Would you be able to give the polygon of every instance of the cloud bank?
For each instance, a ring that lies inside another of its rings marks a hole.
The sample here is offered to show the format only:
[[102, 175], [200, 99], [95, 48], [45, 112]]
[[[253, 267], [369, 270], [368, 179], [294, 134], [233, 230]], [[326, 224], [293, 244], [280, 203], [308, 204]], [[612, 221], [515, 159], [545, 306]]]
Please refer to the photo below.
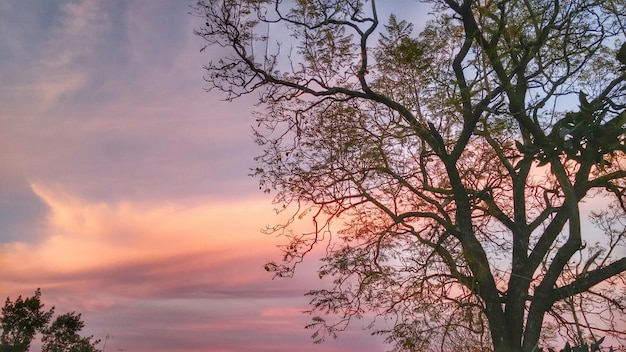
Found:
[[[32, 190], [48, 208], [44, 229], [46, 235], [41, 241], [27, 242], [14, 241], [2, 244], [0, 254], [4, 270], [0, 290], [15, 298], [18, 294], [29, 295], [35, 286], [43, 288], [45, 303], [56, 306], [58, 312], [75, 310], [83, 313], [90, 332], [102, 337], [108, 334], [115, 336], [113, 342], [122, 348], [135, 350], [252, 351], [334, 351], [354, 345], [363, 338], [353, 330], [342, 337], [341, 344], [330, 344], [322, 348], [310, 345], [309, 333], [302, 328], [309, 319], [300, 313], [307, 307], [303, 292], [321, 283], [307, 281], [306, 276], [295, 280], [272, 280], [262, 269], [263, 263], [277, 254], [273, 239], [260, 235], [256, 226], [272, 216], [273, 212], [265, 200], [186, 206], [172, 204], [92, 203], [56, 188], [33, 183]], [[366, 351], [372, 346], [364, 342], [360, 349]]]

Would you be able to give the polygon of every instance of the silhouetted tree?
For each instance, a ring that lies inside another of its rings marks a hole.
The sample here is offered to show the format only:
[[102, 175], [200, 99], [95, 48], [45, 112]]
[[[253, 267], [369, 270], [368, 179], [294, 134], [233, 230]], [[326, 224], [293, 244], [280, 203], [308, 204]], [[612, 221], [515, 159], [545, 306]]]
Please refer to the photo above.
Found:
[[54, 312], [54, 306], [48, 311], [43, 310], [44, 306], [41, 302], [41, 290], [37, 289], [34, 296], [23, 299], [20, 295], [14, 303], [8, 297], [0, 317], [0, 325], [2, 329], [2, 335], [0, 335], [0, 352], [24, 352], [28, 350], [37, 332], [42, 334], [42, 352], [101, 352], [95, 347], [101, 340], [92, 340], [94, 336], [84, 337], [78, 335], [84, 327], [84, 323], [81, 319], [81, 315], [73, 312], [57, 316], [53, 322], [49, 324]]
[[54, 312], [54, 307], [47, 311], [43, 310], [44, 304], [41, 303], [41, 290], [37, 289], [34, 296], [23, 299], [21, 295], [13, 302], [7, 296], [0, 320], [0, 326], [2, 330], [0, 337], [0, 351], [23, 352], [27, 351], [36, 333], [41, 331], [46, 327]]
[[80, 331], [84, 328], [84, 323], [81, 319], [81, 315], [74, 312], [70, 312], [59, 316], [53, 321], [51, 325], [44, 330], [42, 340], [43, 343], [42, 352], [96, 352], [100, 351], [96, 347], [100, 340], [91, 341], [94, 336], [84, 337], [79, 335]]
[[[326, 250], [318, 276], [332, 278], [332, 287], [310, 291], [315, 335], [319, 342], [367, 313], [383, 317], [384, 323], [371, 325], [400, 351], [465, 351], [530, 352], [562, 337], [580, 346], [605, 334], [621, 340], [625, 337], [618, 324], [626, 307], [626, 259], [622, 248], [626, 245], [626, 153], [624, 126], [626, 119], [626, 73], [622, 69], [626, 3], [615, 0], [433, 0], [419, 6], [431, 16], [418, 35], [413, 34], [413, 24], [392, 16], [381, 29], [375, 0], [200, 0], [194, 11], [207, 22], [196, 32], [212, 47], [229, 50], [222, 58], [206, 65], [206, 81], [232, 99], [256, 91], [262, 111], [257, 114], [256, 140], [263, 149], [254, 172], [265, 192], [276, 192], [275, 201], [280, 211], [294, 211], [286, 222], [267, 230], [287, 236], [282, 261], [268, 263], [265, 268], [279, 276], [291, 276], [296, 265], [319, 244]], [[314, 227], [307, 233], [291, 233], [293, 220], [309, 216]], [[597, 229], [586, 228], [580, 204], [594, 204], [591, 220]]]

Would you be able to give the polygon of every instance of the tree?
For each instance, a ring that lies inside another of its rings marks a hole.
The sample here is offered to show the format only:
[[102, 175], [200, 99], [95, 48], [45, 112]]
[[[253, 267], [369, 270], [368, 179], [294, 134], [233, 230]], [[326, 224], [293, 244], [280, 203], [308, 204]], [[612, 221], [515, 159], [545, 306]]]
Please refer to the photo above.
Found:
[[[332, 287], [310, 291], [312, 326], [319, 341], [345, 327], [353, 319], [372, 314], [384, 318], [384, 323], [370, 325], [399, 351], [453, 350], [534, 351], [565, 339], [581, 346], [609, 334], [618, 345], [625, 337], [619, 325], [626, 308], [626, 259], [624, 255], [626, 215], [626, 75], [620, 43], [626, 35], [626, 8], [621, 0], [433, 0], [421, 5], [432, 16], [417, 36], [413, 24], [392, 16], [381, 29], [375, 0], [200, 0], [193, 12], [207, 22], [195, 32], [211, 46], [229, 49], [223, 58], [205, 65], [207, 82], [233, 99], [256, 91], [262, 111], [257, 114], [256, 140], [263, 149], [253, 172], [265, 192], [274, 192], [279, 211], [291, 211], [289, 220], [267, 230], [285, 236], [282, 261], [268, 263], [265, 268], [279, 276], [291, 276], [298, 263], [320, 245], [325, 249], [318, 276], [332, 278]], [[312, 218], [313, 229], [308, 233], [292, 233], [290, 226], [297, 218]], [[592, 229], [586, 227], [584, 204], [593, 204]]]
[[57, 316], [53, 322], [49, 324], [54, 312], [54, 307], [47, 311], [42, 310], [44, 306], [41, 302], [41, 290], [37, 289], [34, 296], [23, 299], [20, 295], [14, 303], [8, 297], [0, 317], [0, 325], [2, 329], [2, 335], [0, 335], [0, 352], [24, 352], [28, 351], [31, 343], [37, 333], [42, 333], [42, 352], [101, 352], [96, 347], [100, 340], [92, 341], [93, 336], [82, 337], [78, 334], [84, 327], [84, 323], [81, 319], [81, 315], [73, 312]]
[[101, 340], [96, 340], [92, 342], [93, 336], [85, 337], [80, 336], [79, 333], [84, 327], [84, 323], [81, 319], [81, 315], [74, 312], [59, 315], [50, 326], [44, 331], [42, 352], [99, 352], [96, 346]]
[[0, 335], [0, 351], [23, 352], [27, 351], [36, 333], [41, 331], [45, 328], [52, 316], [54, 311], [54, 307], [48, 311], [43, 310], [44, 305], [41, 302], [41, 290], [37, 289], [34, 296], [23, 299], [21, 295], [13, 302], [7, 297], [5, 305], [2, 309], [2, 315], [0, 318], [0, 325], [2, 329], [2, 335]]

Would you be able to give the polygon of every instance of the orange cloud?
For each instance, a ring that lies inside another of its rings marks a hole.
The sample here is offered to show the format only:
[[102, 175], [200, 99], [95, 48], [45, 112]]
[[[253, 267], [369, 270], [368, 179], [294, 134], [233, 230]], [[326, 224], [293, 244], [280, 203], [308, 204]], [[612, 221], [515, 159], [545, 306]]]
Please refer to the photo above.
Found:
[[90, 333], [100, 338], [108, 334], [113, 335], [112, 345], [139, 351], [224, 351], [228, 350], [265, 351], [331, 351], [352, 350], [351, 346], [372, 347], [372, 341], [378, 344], [375, 349], [380, 350], [379, 340], [362, 341], [362, 336], [346, 332], [340, 342], [320, 349], [308, 338], [311, 332], [303, 329], [311, 317], [301, 314], [308, 300], [303, 294], [306, 290], [324, 284], [312, 273], [314, 257], [301, 267], [298, 276], [289, 280], [272, 280], [262, 269], [264, 262], [280, 256], [275, 247], [279, 239], [261, 234], [258, 229], [276, 219], [270, 203], [264, 199], [235, 202], [199, 202], [192, 206], [179, 203], [91, 202], [58, 188], [36, 183], [30, 187], [48, 208], [43, 239], [37, 242], [17, 241], [0, 245], [0, 260], [3, 271], [0, 281], [0, 292], [14, 298], [19, 294], [30, 295], [37, 286], [42, 288], [46, 307], [55, 306], [58, 313], [74, 310], [82, 313]]
[[[209, 203], [192, 206], [185, 206], [172, 203], [160, 204], [138, 204], [130, 202], [109, 203], [91, 203], [58, 189], [38, 184], [31, 184], [32, 190], [49, 208], [45, 229], [46, 237], [38, 243], [14, 242], [3, 244], [0, 250], [4, 280], [18, 281], [32, 289], [34, 284], [41, 282], [51, 284], [67, 281], [104, 278], [133, 280], [133, 270], [136, 274], [134, 285], [140, 286], [142, 274], [147, 278], [156, 275], [170, 278], [174, 281], [185, 281], [187, 272], [208, 275], [215, 270], [228, 276], [219, 280], [233, 284], [262, 275], [262, 262], [275, 255], [273, 239], [263, 235], [258, 231], [272, 213], [266, 200], [253, 200], [234, 203]], [[258, 272], [242, 271], [231, 264], [245, 262], [253, 258], [258, 261]]]

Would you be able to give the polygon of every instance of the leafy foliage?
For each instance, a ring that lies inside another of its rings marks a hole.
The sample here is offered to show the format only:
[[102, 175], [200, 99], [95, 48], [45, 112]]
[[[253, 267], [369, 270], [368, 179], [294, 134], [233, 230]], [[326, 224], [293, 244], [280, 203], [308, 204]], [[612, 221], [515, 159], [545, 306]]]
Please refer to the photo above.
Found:
[[59, 315], [44, 332], [42, 352], [97, 352], [96, 346], [101, 340], [96, 340], [92, 342], [93, 336], [85, 337], [81, 337], [79, 333], [84, 327], [84, 323], [81, 319], [81, 315], [74, 312]]
[[[590, 345], [586, 343], [579, 346], [572, 346], [568, 343], [566, 343], [565, 347], [558, 352], [600, 352], [601, 350], [600, 346], [604, 340], [604, 337]], [[548, 352], [555, 352], [555, 350], [549, 347]], [[608, 352], [614, 352], [612, 346]], [[537, 352], [543, 352], [541, 349]]]
[[41, 290], [37, 289], [34, 296], [23, 299], [20, 295], [14, 303], [8, 297], [5, 303], [0, 320], [2, 331], [0, 338], [0, 352], [27, 352], [36, 333], [41, 333], [43, 345], [42, 352], [101, 352], [95, 346], [101, 341], [97, 340], [92, 341], [93, 337], [82, 337], [78, 334], [84, 327], [84, 323], [81, 319], [81, 315], [73, 312], [60, 315], [49, 325], [54, 312], [54, 307], [47, 311], [42, 310], [44, 306], [41, 302]]
[[21, 295], [13, 302], [7, 297], [4, 307], [2, 309], [2, 316], [0, 320], [2, 331], [2, 335], [0, 335], [0, 351], [5, 351], [24, 352], [28, 350], [33, 339], [36, 333], [41, 331], [46, 327], [54, 312], [54, 307], [48, 311], [43, 310], [44, 305], [41, 302], [41, 292], [38, 288], [33, 297], [26, 297], [24, 300]]

